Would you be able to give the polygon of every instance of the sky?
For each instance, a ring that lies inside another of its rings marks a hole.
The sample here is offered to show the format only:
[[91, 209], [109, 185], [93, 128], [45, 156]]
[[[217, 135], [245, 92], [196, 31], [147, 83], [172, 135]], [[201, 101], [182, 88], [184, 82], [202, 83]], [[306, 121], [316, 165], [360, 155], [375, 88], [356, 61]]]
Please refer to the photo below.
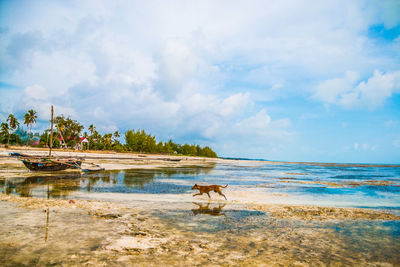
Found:
[[4, 122], [11, 112], [21, 121], [26, 110], [33, 109], [38, 112], [38, 121], [32, 131], [41, 131], [49, 127], [50, 106], [54, 105], [56, 115], [61, 114], [68, 115], [87, 127], [93, 123], [101, 134], [118, 130], [123, 133], [129, 129], [143, 129], [164, 141], [171, 139], [179, 143], [191, 143], [212, 147], [219, 156], [257, 158], [272, 160], [369, 163], [400, 163], [400, 0], [364, 1], [360, 0], [236, 1], [203, 0], [157, 1], [81, 1], [40, 1], [0, 1], [0, 122]]

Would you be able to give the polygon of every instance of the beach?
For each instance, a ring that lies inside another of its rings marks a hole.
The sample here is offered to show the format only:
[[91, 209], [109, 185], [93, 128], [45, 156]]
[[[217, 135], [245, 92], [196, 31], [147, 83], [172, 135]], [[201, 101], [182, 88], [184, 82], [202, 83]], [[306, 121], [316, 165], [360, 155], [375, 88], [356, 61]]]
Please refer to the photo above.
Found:
[[[30, 266], [34, 265], [87, 266], [189, 266], [256, 266], [399, 266], [400, 256], [399, 172], [398, 166], [271, 162], [215, 159], [195, 157], [141, 154], [55, 151], [55, 155], [64, 156], [86, 157], [85, 161], [100, 165], [106, 171], [84, 175], [76, 170], [53, 173], [37, 173], [28, 171], [20, 161], [6, 157], [11, 150], [0, 149], [0, 180], [2, 188], [0, 196], [0, 265], [5, 266]], [[207, 195], [192, 197], [198, 192], [190, 189], [195, 184], [229, 184], [223, 191], [228, 200], [212, 192], [210, 200]], [[28, 154], [45, 155], [45, 150], [23, 150]]]

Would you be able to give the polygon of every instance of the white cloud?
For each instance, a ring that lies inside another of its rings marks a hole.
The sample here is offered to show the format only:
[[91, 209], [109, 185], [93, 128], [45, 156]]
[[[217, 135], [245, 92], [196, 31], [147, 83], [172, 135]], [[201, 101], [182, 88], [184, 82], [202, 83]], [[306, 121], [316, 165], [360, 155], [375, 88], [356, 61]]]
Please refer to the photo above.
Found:
[[313, 96], [314, 98], [330, 104], [334, 104], [339, 103], [342, 95], [347, 92], [351, 91], [353, 84], [358, 80], [358, 74], [354, 72], [347, 71], [345, 77], [332, 79], [325, 81], [318, 85], [315, 89], [315, 93]]
[[58, 115], [62, 114], [71, 116], [76, 118], [77, 114], [74, 109], [68, 106], [63, 105], [62, 101], [58, 104], [54, 103], [50, 95], [50, 92], [44, 87], [40, 85], [33, 85], [25, 88], [21, 97], [21, 101], [16, 109], [16, 110], [20, 111], [25, 112], [30, 109], [37, 111], [38, 119], [44, 121], [49, 121], [51, 110], [52, 104], [57, 113], [54, 115]]
[[253, 115], [238, 121], [235, 123], [221, 121], [219, 134], [215, 136], [215, 147], [223, 154], [241, 156], [246, 155], [252, 157], [260, 157], [269, 158], [276, 157], [285, 148], [286, 144], [291, 143], [295, 134], [290, 128], [291, 124], [289, 118], [275, 120], [274, 121], [264, 108], [261, 111]]
[[49, 96], [47, 90], [43, 87], [39, 85], [32, 85], [34, 86], [29, 86], [25, 88], [24, 93], [24, 97], [27, 99], [38, 100], [47, 99]]
[[266, 147], [272, 146], [275, 142], [279, 142], [286, 143], [288, 140], [294, 133], [288, 130], [291, 124], [289, 119], [285, 119], [273, 120], [267, 113], [265, 109], [262, 109], [261, 111], [254, 115], [244, 119], [236, 123], [233, 128], [229, 129], [230, 131], [230, 136], [234, 140], [242, 140], [244, 146], [246, 145], [258, 143]]
[[220, 106], [220, 114], [224, 117], [226, 117], [237, 114], [241, 114], [244, 110], [252, 101], [250, 97], [250, 95], [247, 91], [247, 93], [240, 93], [233, 95], [230, 96], [223, 100]]
[[[354, 143], [353, 146], [354, 150], [372, 151], [375, 151], [378, 147], [378, 145], [372, 145], [365, 143], [364, 144]], [[348, 150], [348, 147], [345, 147], [345, 150]]]
[[183, 84], [186, 81], [192, 79], [194, 74], [199, 68], [201, 61], [196, 55], [184, 42], [178, 40], [170, 39], [166, 42], [161, 61], [161, 67], [162, 75], [166, 77], [163, 85], [169, 89], [182, 90]]
[[354, 108], [367, 107], [370, 109], [375, 109], [383, 105], [387, 99], [394, 93], [400, 92], [400, 71], [397, 71], [385, 73], [375, 70], [373, 76], [366, 81], [362, 81], [357, 84], [356, 82], [358, 78], [357, 74], [353, 72], [347, 72], [345, 77], [332, 79], [323, 82], [316, 87], [313, 97], [314, 98], [325, 103], [339, 105], [345, 108]]
[[260, 112], [253, 116], [248, 118], [238, 123], [237, 124], [237, 128], [244, 131], [249, 131], [257, 129], [259, 130], [263, 130], [267, 129], [270, 124], [271, 120], [270, 116], [267, 114], [265, 109], [262, 109]]

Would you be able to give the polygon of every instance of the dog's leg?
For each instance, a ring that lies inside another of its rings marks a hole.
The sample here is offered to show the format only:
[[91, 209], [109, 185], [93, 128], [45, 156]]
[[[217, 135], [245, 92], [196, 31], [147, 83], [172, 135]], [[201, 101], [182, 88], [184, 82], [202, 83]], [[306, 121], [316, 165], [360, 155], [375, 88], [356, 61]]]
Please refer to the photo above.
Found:
[[206, 192], [210, 199], [211, 199], [209, 192]]
[[202, 193], [196, 193], [198, 194], [194, 194], [193, 196], [202, 195]]
[[226, 196], [221, 192], [218, 192], [220, 196], [221, 195], [227, 200]]

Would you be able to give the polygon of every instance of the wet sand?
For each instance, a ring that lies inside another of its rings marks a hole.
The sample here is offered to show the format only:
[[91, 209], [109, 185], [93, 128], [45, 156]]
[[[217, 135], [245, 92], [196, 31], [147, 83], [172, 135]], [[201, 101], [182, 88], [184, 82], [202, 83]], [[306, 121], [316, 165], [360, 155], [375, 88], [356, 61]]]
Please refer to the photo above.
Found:
[[[137, 207], [137, 202], [129, 204], [100, 201], [76, 200], [55, 200], [24, 198], [1, 194], [0, 215], [2, 219], [0, 235], [0, 262], [2, 266], [40, 265], [87, 266], [117, 265], [128, 266], [186, 266], [191, 265], [214, 266], [218, 265], [233, 266], [323, 266], [327, 265], [340, 266], [345, 265], [362, 266], [397, 266], [400, 262], [398, 242], [399, 236], [393, 236], [391, 231], [399, 226], [398, 218], [386, 214], [366, 211], [367, 213], [350, 212], [344, 209], [329, 210], [327, 220], [309, 220], [319, 209], [315, 207], [252, 207], [267, 212], [252, 214], [246, 217], [246, 207], [217, 203], [187, 203], [183, 205], [170, 204], [168, 208], [159, 203], [146, 203]], [[324, 217], [327, 211], [323, 210], [317, 217]], [[298, 215], [299, 209], [308, 216]], [[379, 227], [379, 232], [370, 230]]]
[[[51, 199], [0, 194], [0, 266], [44, 266], [48, 265], [69, 266], [264, 266], [400, 266], [400, 216], [383, 210], [303, 205], [293, 205], [286, 194], [271, 194], [249, 190], [241, 187], [229, 187], [223, 191], [228, 196], [228, 202], [214, 195], [212, 201], [205, 196], [193, 198], [191, 193], [175, 194], [133, 194], [72, 192], [68, 199]], [[209, 159], [191, 157], [179, 157], [181, 161], [169, 161], [178, 157], [160, 155], [88, 153], [90, 161], [107, 169], [155, 169], [192, 167], [205, 168], [213, 164], [238, 164], [233, 160]], [[3, 157], [8, 151], [0, 150], [0, 174], [3, 179], [22, 179], [38, 174], [27, 171], [19, 161]], [[365, 185], [387, 186], [393, 184], [380, 181], [370, 180], [327, 184], [320, 181], [324, 186], [339, 187], [351, 187]], [[312, 183], [302, 179], [303, 173], [285, 173], [301, 177], [286, 179], [274, 179], [291, 183]], [[255, 162], [239, 162], [251, 168]], [[55, 152], [66, 155], [82, 155], [69, 152]], [[41, 177], [55, 175], [51, 173], [40, 173]], [[30, 153], [46, 153], [40, 150], [31, 150]], [[60, 183], [69, 183], [72, 181], [66, 180]], [[63, 186], [76, 186], [72, 183]]]

